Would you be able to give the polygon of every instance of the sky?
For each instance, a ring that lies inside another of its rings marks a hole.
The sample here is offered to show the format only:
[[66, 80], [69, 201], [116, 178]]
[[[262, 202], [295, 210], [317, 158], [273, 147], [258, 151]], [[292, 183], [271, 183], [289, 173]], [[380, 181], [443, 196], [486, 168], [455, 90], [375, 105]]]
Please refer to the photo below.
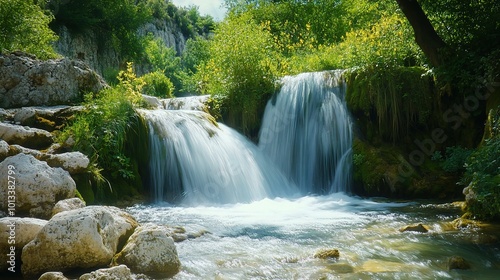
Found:
[[219, 21], [223, 19], [226, 12], [226, 9], [222, 7], [223, 0], [170, 0], [178, 7], [186, 7], [194, 5], [198, 7], [201, 15], [211, 15], [215, 20]]

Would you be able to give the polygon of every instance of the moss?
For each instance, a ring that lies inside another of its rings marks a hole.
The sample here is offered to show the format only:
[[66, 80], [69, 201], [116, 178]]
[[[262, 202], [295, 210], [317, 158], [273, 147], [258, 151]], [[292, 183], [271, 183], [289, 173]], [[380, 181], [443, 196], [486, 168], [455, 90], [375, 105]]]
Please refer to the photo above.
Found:
[[415, 67], [402, 67], [390, 68], [369, 67], [356, 69], [346, 72], [347, 88], [346, 100], [348, 106], [357, 118], [370, 125], [370, 129], [374, 125], [383, 140], [389, 140], [394, 142], [410, 132], [413, 127], [425, 125], [429, 120], [437, 99], [434, 92], [433, 80], [426, 74], [425, 68]]
[[365, 141], [359, 139], [355, 139], [353, 145], [354, 178], [355, 190], [356, 194], [371, 196], [382, 196], [396, 198], [442, 198], [459, 197], [461, 193], [461, 187], [456, 185], [457, 178], [452, 174], [444, 174], [438, 163], [430, 160], [425, 160], [423, 164], [419, 166], [413, 166], [406, 160], [404, 151], [395, 146], [386, 144], [375, 146]]

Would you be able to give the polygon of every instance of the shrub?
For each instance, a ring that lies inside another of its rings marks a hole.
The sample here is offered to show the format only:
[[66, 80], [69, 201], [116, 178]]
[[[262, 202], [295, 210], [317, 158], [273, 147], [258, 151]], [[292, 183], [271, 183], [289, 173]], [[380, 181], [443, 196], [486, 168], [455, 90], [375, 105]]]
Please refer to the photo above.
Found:
[[461, 183], [469, 187], [475, 195], [475, 199], [468, 200], [467, 209], [473, 216], [479, 219], [496, 220], [500, 220], [500, 106], [492, 113], [491, 124], [491, 138], [487, 139], [483, 145], [473, 152], [466, 162], [465, 169], [466, 171], [461, 181]]
[[227, 121], [245, 133], [258, 129], [261, 110], [273, 92], [276, 79], [279, 75], [278, 66], [280, 59], [276, 52], [271, 35], [264, 27], [255, 23], [249, 15], [242, 15], [238, 17], [233, 17], [219, 25], [210, 46], [210, 60], [201, 67], [199, 78], [202, 92], [211, 94], [224, 102], [224, 106], [227, 110]]
[[64, 143], [71, 137], [74, 142], [74, 149], [86, 154], [91, 160], [93, 175], [91, 180], [102, 186], [105, 181], [110, 182], [118, 180], [135, 180], [134, 164], [126, 154], [124, 147], [130, 126], [135, 120], [134, 106], [141, 105], [142, 99], [141, 93], [143, 82], [138, 80], [132, 70], [132, 64], [128, 64], [127, 70], [120, 72], [118, 79], [120, 83], [114, 87], [105, 89], [96, 94], [90, 93], [85, 96], [84, 110], [76, 116], [74, 120], [59, 136], [59, 142]]
[[138, 78], [144, 82], [142, 90], [143, 93], [148, 95], [155, 96], [162, 98], [169, 98], [173, 97], [174, 86], [173, 85], [169, 78], [165, 76], [165, 74], [161, 71], [157, 70], [157, 71], [146, 74]]
[[20, 50], [28, 53], [33, 54], [42, 59], [53, 58], [57, 56], [51, 44], [58, 39], [55, 33], [48, 27], [53, 18], [50, 14], [45, 13], [39, 6], [35, 4], [33, 0], [0, 0], [0, 52], [5, 52]]

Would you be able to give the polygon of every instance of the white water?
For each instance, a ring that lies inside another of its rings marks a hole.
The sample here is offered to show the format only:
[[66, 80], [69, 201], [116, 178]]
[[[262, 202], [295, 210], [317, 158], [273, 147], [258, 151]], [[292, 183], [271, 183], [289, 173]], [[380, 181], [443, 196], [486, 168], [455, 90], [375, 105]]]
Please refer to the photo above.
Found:
[[[206, 229], [208, 234], [176, 244], [182, 267], [174, 279], [433, 279], [496, 279], [500, 272], [500, 251], [498, 243], [482, 245], [478, 241], [485, 237], [498, 235], [499, 229], [490, 234], [472, 229], [452, 230], [446, 223], [459, 216], [459, 212], [435, 208], [423, 207], [416, 203], [392, 203], [363, 200], [335, 192], [348, 191], [350, 171], [351, 122], [343, 104], [343, 85], [339, 80], [338, 72], [304, 74], [285, 78], [283, 89], [268, 106], [261, 134], [260, 149], [233, 130], [221, 124], [217, 125], [203, 112], [155, 110], [142, 112], [149, 124], [152, 157], [151, 166], [151, 186], [157, 203], [153, 205], [137, 205], [127, 209], [138, 221], [183, 227], [192, 234]], [[447, 259], [454, 255], [464, 256], [474, 268], [469, 271], [447, 270]], [[419, 222], [432, 227], [428, 234], [398, 232], [400, 227]], [[337, 249], [341, 252], [339, 260], [322, 260], [312, 257], [320, 249]], [[292, 198], [299, 191], [278, 169], [300, 186], [301, 197]], [[304, 194], [331, 193], [323, 196], [309, 196]], [[177, 202], [175, 206], [161, 201]]]
[[[447, 231], [447, 223], [459, 216], [459, 212], [435, 207], [424, 207], [416, 203], [392, 203], [363, 200], [338, 193], [325, 196], [307, 196], [295, 199], [268, 198], [250, 203], [242, 203], [213, 206], [186, 207], [163, 204], [148, 206], [140, 205], [127, 209], [140, 222], [151, 222], [167, 225], [184, 227], [188, 233], [206, 230], [211, 232], [198, 238], [176, 243], [182, 266], [181, 272], [173, 279], [317, 279], [495, 279], [499, 272], [500, 254], [498, 243], [482, 245], [477, 243], [485, 233], [469, 229]], [[447, 270], [447, 260], [454, 255], [460, 255], [470, 262], [474, 269], [467, 271]], [[431, 228], [429, 233], [398, 232], [400, 227], [420, 221]], [[314, 254], [320, 249], [338, 249], [341, 255], [338, 260], [324, 260], [313, 258]], [[492, 232], [498, 236], [498, 228]]]
[[145, 116], [149, 126], [151, 158], [150, 165], [150, 184], [155, 202], [166, 201], [172, 201], [186, 203], [191, 205], [223, 203], [250, 202], [268, 197], [285, 196], [290, 196], [298, 192], [269, 160], [262, 155], [255, 145], [232, 129], [222, 124], [218, 124], [207, 114], [199, 111], [167, 110], [156, 110], [148, 111], [144, 110], [140, 112]]
[[268, 102], [262, 124], [259, 142], [259, 146], [264, 153], [269, 156], [284, 173], [289, 178], [299, 187], [303, 194], [315, 193], [324, 194], [349, 191], [351, 172], [352, 123], [344, 101], [345, 83], [341, 77], [343, 71], [330, 71], [326, 72], [305, 73], [295, 76], [289, 76], [282, 79], [283, 85], [280, 92]]

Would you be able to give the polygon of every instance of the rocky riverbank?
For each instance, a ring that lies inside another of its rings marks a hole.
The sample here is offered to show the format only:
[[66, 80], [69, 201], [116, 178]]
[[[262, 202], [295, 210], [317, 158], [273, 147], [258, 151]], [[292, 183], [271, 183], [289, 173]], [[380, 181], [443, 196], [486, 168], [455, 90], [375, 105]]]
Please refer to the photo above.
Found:
[[74, 177], [89, 172], [90, 159], [82, 153], [72, 151], [72, 142], [56, 143], [55, 136], [82, 107], [77, 106], [84, 92], [97, 92], [107, 86], [103, 79], [81, 61], [66, 59], [41, 61], [22, 53], [0, 55], [0, 180], [1, 184], [0, 195], [0, 277], [54, 279], [67, 279], [64, 273], [78, 275], [79, 279], [132, 279], [133, 275], [140, 274], [144, 277], [169, 277], [181, 270], [174, 240], [183, 241], [186, 234], [182, 229], [150, 224], [141, 225], [130, 215], [121, 209], [110, 206], [87, 206], [78, 192]]

